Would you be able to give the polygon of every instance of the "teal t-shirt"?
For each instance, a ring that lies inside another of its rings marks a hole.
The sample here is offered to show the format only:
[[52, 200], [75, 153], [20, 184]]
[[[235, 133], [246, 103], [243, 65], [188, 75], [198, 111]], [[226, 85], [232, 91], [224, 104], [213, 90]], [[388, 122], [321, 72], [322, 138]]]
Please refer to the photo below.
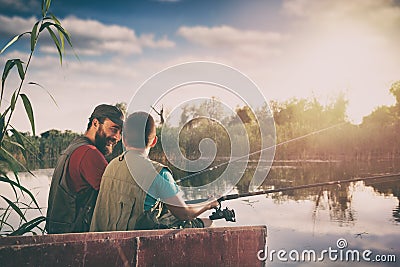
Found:
[[163, 168], [156, 177], [150, 187], [145, 199], [144, 206], [144, 210], [148, 210], [155, 205], [157, 199], [161, 199], [161, 200], [169, 198], [174, 196], [180, 191], [170, 172], [167, 168]]

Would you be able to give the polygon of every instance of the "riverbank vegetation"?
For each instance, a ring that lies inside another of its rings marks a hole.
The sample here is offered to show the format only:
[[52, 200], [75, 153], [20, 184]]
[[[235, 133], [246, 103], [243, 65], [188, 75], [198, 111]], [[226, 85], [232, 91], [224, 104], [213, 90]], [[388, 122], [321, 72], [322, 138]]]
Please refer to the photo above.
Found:
[[[35, 134], [35, 121], [32, 106], [28, 96], [29, 94], [28, 86], [37, 86], [44, 89], [39, 83], [26, 81], [28, 70], [38, 43], [39, 38], [44, 32], [48, 32], [56, 47], [59, 54], [60, 64], [62, 62], [65, 40], [72, 46], [68, 32], [63, 28], [56, 16], [49, 12], [51, 0], [42, 0], [40, 19], [33, 26], [31, 31], [22, 33], [16, 36], [10, 41], [0, 50], [1, 55], [12, 45], [23, 37], [28, 36], [30, 50], [27, 55], [27, 59], [16, 58], [8, 59], [5, 63], [3, 70], [2, 77], [0, 99], [0, 182], [2, 186], [10, 186], [14, 194], [14, 199], [2, 194], [0, 199], [6, 203], [6, 208], [1, 210], [0, 215], [0, 231], [1, 235], [21, 235], [30, 231], [45, 220], [45, 216], [39, 216], [33, 219], [25, 217], [27, 207], [41, 210], [32, 192], [20, 184], [18, 173], [24, 171], [33, 174], [28, 163], [36, 158], [38, 153], [37, 138]], [[32, 135], [22, 133], [11, 124], [12, 120], [18, 101], [21, 101], [28, 117], [32, 131]], [[7, 83], [7, 79], [12, 72], [17, 72], [18, 86], [15, 88]], [[13, 213], [17, 214], [20, 219], [19, 226], [8, 224], [8, 220]], [[27, 202], [21, 200], [20, 194], [28, 198]], [[3, 231], [4, 227], [8, 230]]]
[[[380, 106], [363, 118], [362, 124], [356, 125], [348, 121], [346, 114], [347, 101], [344, 94], [340, 94], [330, 103], [324, 106], [315, 99], [299, 99], [295, 98], [282, 102], [272, 101], [270, 104], [276, 129], [276, 144], [280, 144], [276, 147], [275, 160], [322, 160], [326, 161], [347, 160], [371, 160], [396, 159], [400, 158], [400, 81], [393, 84], [389, 90], [396, 99], [395, 106]], [[184, 126], [174, 127], [163, 125], [162, 127], [167, 127], [166, 133], [173, 136], [172, 131], [181, 129], [179, 135], [179, 145], [182, 153], [189, 159], [197, 159], [201, 153], [198, 148], [200, 141], [204, 138], [211, 138], [217, 145], [217, 158], [229, 157], [231, 150], [231, 141], [225, 129], [214, 120], [206, 119], [202, 116], [210, 116], [204, 108], [187, 107], [182, 114], [182, 122], [187, 117], [194, 118]], [[10, 153], [33, 168], [53, 168], [60, 153], [78, 134], [68, 130], [62, 131], [53, 129], [42, 133], [38, 136], [33, 136], [29, 133], [22, 133], [23, 137], [35, 148], [38, 153], [29, 155], [26, 159], [19, 147], [9, 147]], [[238, 107], [236, 111], [245, 127], [250, 143], [250, 153], [260, 150], [260, 135], [258, 123], [249, 107]], [[160, 141], [151, 152], [151, 157], [168, 164]], [[257, 118], [268, 120], [268, 113], [261, 114], [261, 110], [256, 110]], [[11, 135], [11, 141], [17, 142], [19, 135]], [[160, 125], [157, 129], [158, 136], [161, 132]], [[293, 140], [306, 135], [310, 135], [298, 140]], [[168, 148], [168, 140], [166, 140], [164, 146]], [[233, 145], [239, 145], [237, 142], [233, 141]], [[223, 122], [227, 125], [231, 122]]]

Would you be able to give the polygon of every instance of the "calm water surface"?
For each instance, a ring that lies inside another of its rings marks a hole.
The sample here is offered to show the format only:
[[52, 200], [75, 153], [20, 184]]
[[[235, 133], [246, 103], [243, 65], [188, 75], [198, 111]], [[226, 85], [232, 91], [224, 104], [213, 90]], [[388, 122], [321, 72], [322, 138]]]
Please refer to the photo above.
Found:
[[[216, 226], [266, 225], [268, 229], [268, 252], [283, 250], [287, 252], [285, 257], [287, 261], [280, 260], [276, 253], [265, 261], [270, 266], [400, 266], [400, 180], [391, 181], [386, 179], [373, 182], [358, 182], [347, 185], [299, 190], [262, 196], [250, 197], [223, 202], [223, 206], [235, 209], [237, 222], [233, 223], [221, 220], [213, 221]], [[400, 163], [391, 161], [377, 161], [373, 163], [317, 162], [294, 162], [275, 162], [264, 184], [263, 189], [277, 188], [328, 181], [354, 178], [358, 176], [365, 177], [379, 174], [400, 172]], [[349, 250], [357, 250], [361, 253], [365, 250], [371, 250], [369, 257], [372, 261], [378, 255], [391, 261], [395, 258], [396, 262], [377, 262], [353, 261], [351, 256], [350, 261], [340, 260], [331, 260], [328, 254], [324, 255], [324, 261], [297, 261], [289, 259], [289, 251], [294, 258], [293, 250], [301, 253], [305, 250], [314, 250], [318, 258], [323, 250], [330, 249], [345, 252]], [[36, 177], [24, 173], [20, 174], [21, 182], [33, 191], [39, 203], [43, 208], [42, 213], [45, 215], [45, 211], [52, 169], [34, 171]], [[36, 210], [26, 210], [26, 216], [30, 218], [41, 214]], [[235, 190], [239, 192], [246, 192], [246, 183], [240, 183]], [[2, 185], [1, 193], [12, 196], [12, 191]], [[11, 216], [9, 220], [13, 225], [18, 225], [19, 221]], [[346, 247], [339, 249], [337, 242], [341, 238], [341, 244], [347, 243]], [[1, 206], [3, 214], [5, 205], [2, 201]], [[7, 231], [7, 227], [3, 227], [2, 231]]]

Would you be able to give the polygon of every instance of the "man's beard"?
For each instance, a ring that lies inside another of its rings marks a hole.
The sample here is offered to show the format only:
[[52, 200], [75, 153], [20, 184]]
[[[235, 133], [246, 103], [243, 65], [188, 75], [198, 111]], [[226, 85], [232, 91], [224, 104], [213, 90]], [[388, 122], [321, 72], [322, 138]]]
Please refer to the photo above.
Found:
[[101, 124], [95, 135], [95, 145], [98, 150], [105, 156], [111, 154], [113, 149], [113, 146], [115, 143], [114, 139], [112, 138], [107, 137], [103, 129], [102, 125]]

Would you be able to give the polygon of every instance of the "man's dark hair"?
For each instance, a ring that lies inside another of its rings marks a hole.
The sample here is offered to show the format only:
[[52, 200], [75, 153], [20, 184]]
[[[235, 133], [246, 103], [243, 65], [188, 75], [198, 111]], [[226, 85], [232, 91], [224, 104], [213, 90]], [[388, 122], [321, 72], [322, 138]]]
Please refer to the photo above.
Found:
[[117, 107], [112, 105], [103, 104], [96, 106], [96, 107], [91, 115], [87, 126], [87, 130], [89, 130], [92, 124], [94, 118], [95, 119], [96, 118], [100, 123], [104, 123], [104, 121], [107, 117], [109, 119], [118, 125], [122, 128], [122, 127], [124, 116], [121, 110]]
[[146, 148], [150, 143], [156, 135], [156, 130], [155, 123], [153, 117], [149, 114], [145, 112], [136, 112], [129, 115], [124, 124], [123, 128], [124, 138], [127, 145], [132, 147], [139, 148]]

